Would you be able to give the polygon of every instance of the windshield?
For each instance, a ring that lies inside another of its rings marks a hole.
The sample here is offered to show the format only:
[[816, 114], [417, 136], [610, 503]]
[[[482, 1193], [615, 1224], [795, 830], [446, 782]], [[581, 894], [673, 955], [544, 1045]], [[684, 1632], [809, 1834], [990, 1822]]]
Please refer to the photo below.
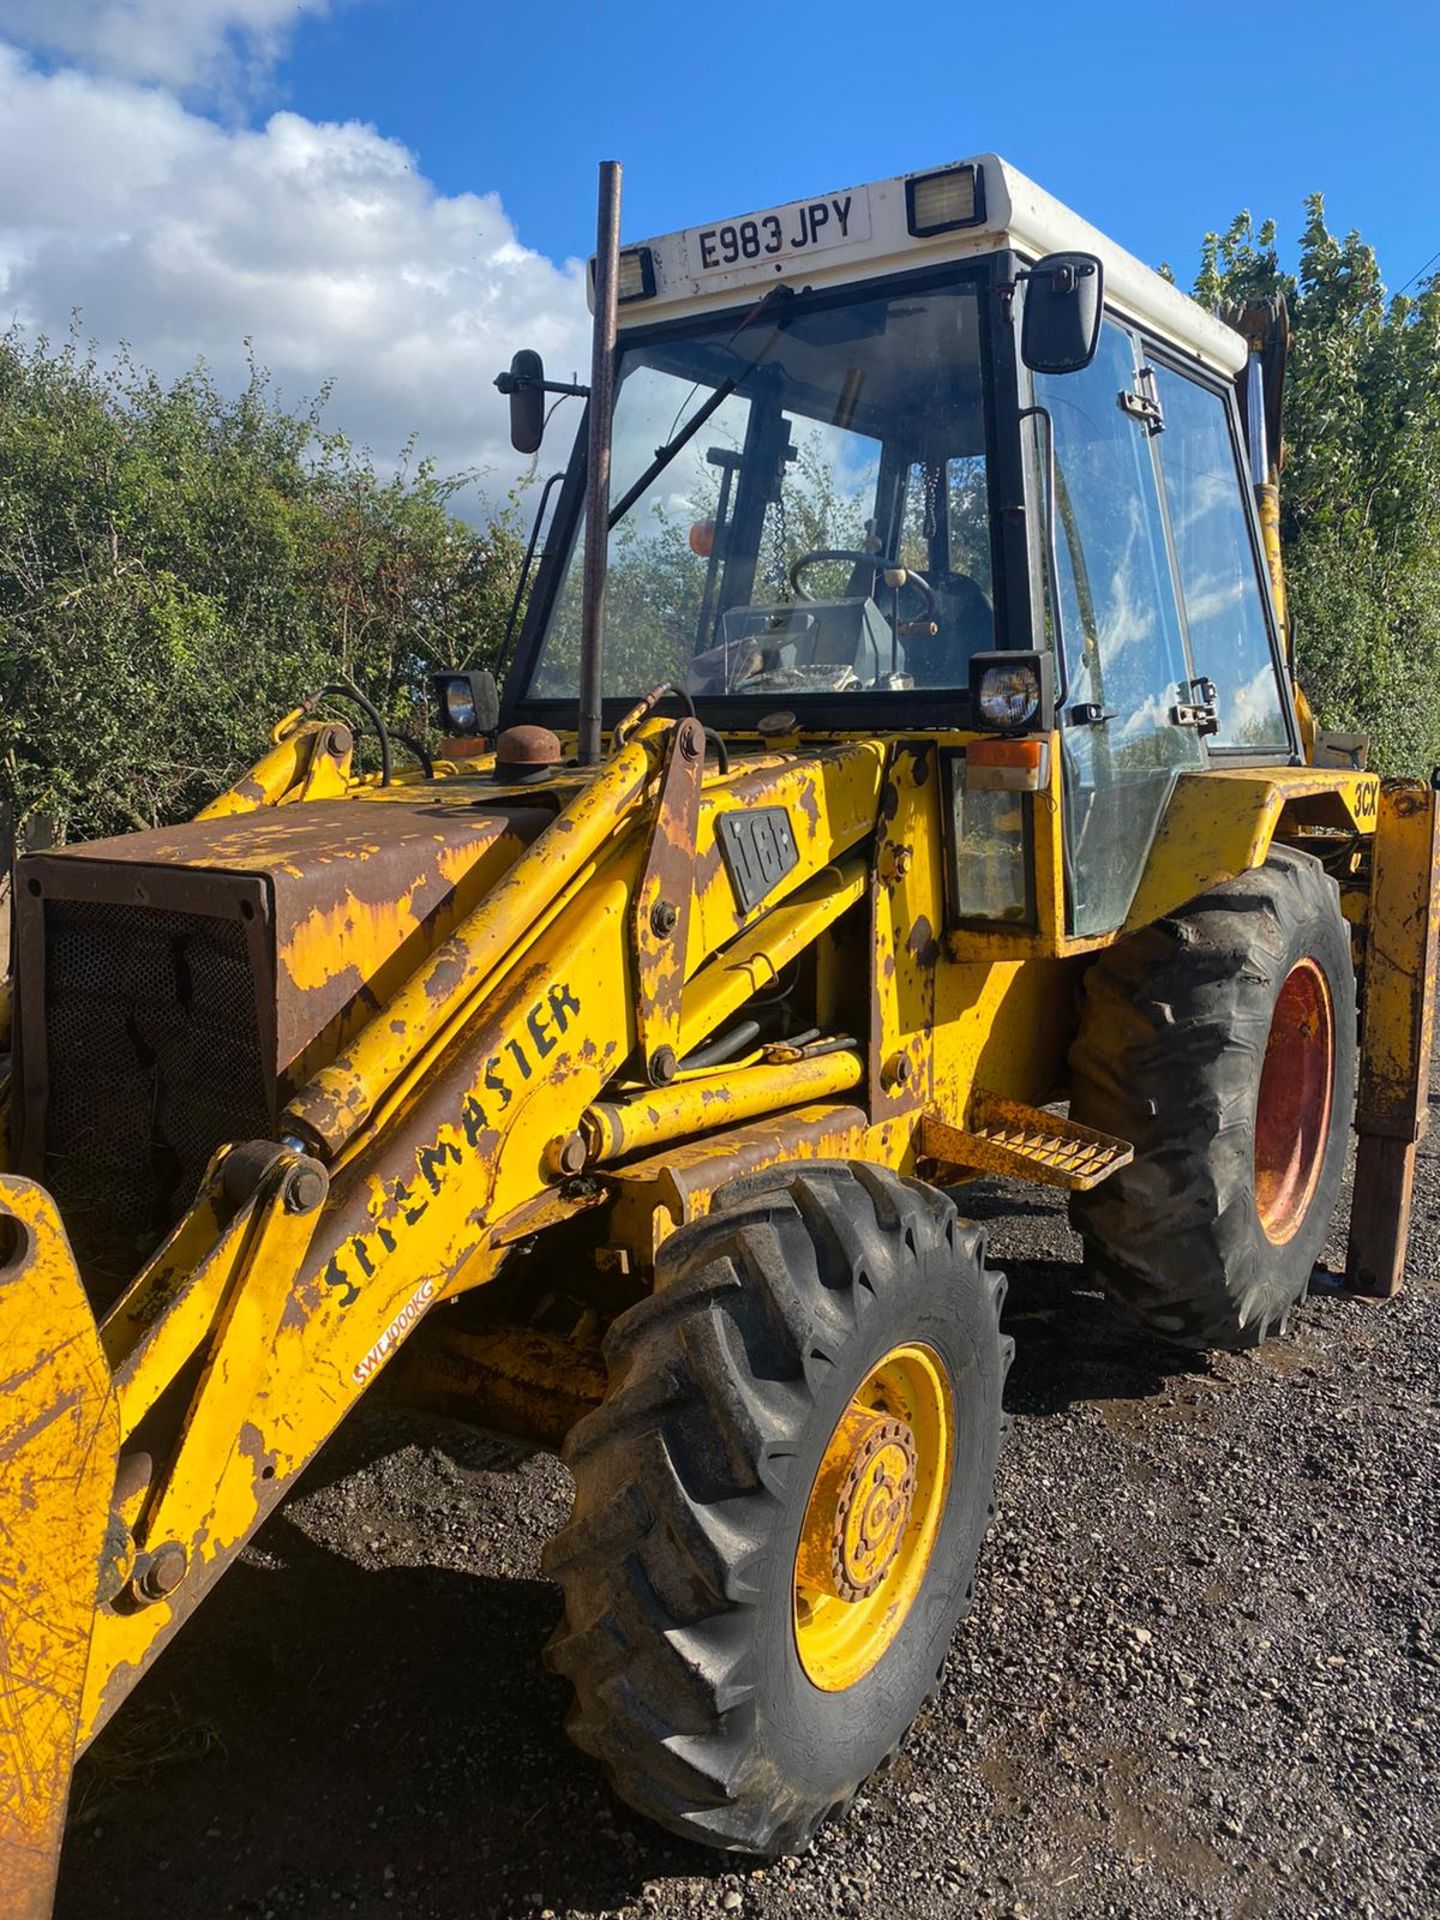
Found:
[[[604, 695], [633, 699], [659, 683], [672, 683], [697, 696], [965, 687], [970, 655], [994, 645], [990, 521], [978, 297], [973, 283], [779, 308], [738, 327], [734, 319], [657, 337], [622, 352], [613, 429], [612, 500], [622, 509], [610, 532], [604, 668]], [[574, 698], [578, 690], [583, 532], [576, 526], [527, 692], [535, 698]]]

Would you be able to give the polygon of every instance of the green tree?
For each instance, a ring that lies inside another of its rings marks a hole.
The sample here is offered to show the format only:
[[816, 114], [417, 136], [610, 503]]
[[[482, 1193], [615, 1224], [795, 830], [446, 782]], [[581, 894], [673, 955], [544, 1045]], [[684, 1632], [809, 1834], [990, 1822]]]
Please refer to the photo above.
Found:
[[370, 456], [321, 426], [322, 403], [287, 411], [258, 367], [239, 396], [225, 396], [201, 366], [168, 386], [124, 358], [104, 368], [76, 342], [27, 344], [13, 333], [0, 340], [0, 783], [19, 815], [47, 813], [72, 837], [124, 831], [187, 816], [265, 749], [271, 724], [324, 682], [351, 676], [397, 724], [423, 727], [428, 669], [494, 653], [523, 551], [513, 499], [481, 530], [458, 520], [450, 509], [458, 485], [406, 453], [396, 476], [383, 478]]
[[1193, 293], [1207, 308], [1283, 291], [1294, 331], [1285, 402], [1285, 462], [1281, 483], [1282, 529], [1300, 678], [1323, 724], [1372, 734], [1372, 763], [1387, 771], [1426, 771], [1440, 759], [1440, 275], [1411, 292], [1387, 295], [1373, 250], [1352, 232], [1340, 240], [1326, 225], [1323, 198], [1309, 197], [1296, 274], [1281, 268], [1273, 220], [1257, 224], [1243, 211], [1224, 232], [1205, 236]]

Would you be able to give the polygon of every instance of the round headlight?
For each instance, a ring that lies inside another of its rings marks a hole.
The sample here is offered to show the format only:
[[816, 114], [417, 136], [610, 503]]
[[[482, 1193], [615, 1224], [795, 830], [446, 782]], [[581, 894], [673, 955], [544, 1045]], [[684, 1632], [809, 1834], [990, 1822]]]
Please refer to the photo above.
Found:
[[978, 689], [978, 706], [985, 723], [996, 728], [1013, 729], [1024, 728], [1038, 716], [1041, 702], [1041, 686], [1035, 670], [1030, 664], [992, 665], [982, 675]]
[[476, 731], [477, 713], [473, 689], [468, 680], [456, 679], [445, 684], [442, 691], [442, 699], [447, 730], [459, 736]]

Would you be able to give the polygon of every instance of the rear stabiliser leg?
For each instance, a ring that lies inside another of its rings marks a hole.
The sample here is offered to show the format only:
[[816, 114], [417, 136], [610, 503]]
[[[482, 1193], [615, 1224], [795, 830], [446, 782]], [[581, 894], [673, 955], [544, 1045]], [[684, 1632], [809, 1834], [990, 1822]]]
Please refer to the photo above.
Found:
[[1434, 1040], [1435, 972], [1440, 950], [1440, 792], [1417, 781], [1392, 781], [1382, 787], [1374, 843], [1373, 878], [1367, 936], [1363, 1025], [1356, 1123], [1358, 1146], [1344, 1290], [1358, 1297], [1381, 1300], [1395, 1296], [1403, 1284], [1416, 1158], [1427, 1120], [1430, 1062]]

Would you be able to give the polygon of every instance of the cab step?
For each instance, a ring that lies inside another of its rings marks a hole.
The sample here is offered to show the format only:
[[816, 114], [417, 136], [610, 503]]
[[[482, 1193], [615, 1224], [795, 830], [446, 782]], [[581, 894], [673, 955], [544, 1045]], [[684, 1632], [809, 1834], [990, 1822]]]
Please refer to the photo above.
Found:
[[1095, 1186], [1133, 1159], [1133, 1144], [1036, 1107], [990, 1094], [976, 1094], [971, 1101], [968, 1128], [959, 1130], [930, 1113], [922, 1118], [919, 1146], [920, 1155], [944, 1168], [974, 1170], [1071, 1190], [1085, 1190]]

